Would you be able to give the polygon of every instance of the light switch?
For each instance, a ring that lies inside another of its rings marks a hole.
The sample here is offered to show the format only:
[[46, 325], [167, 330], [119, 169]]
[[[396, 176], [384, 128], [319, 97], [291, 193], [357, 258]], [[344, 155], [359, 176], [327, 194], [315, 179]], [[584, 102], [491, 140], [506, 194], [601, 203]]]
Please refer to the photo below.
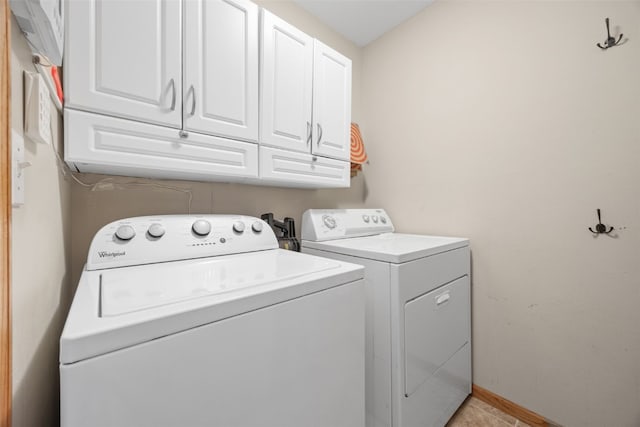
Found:
[[51, 105], [48, 88], [47, 88], [44, 80], [40, 74], [31, 72], [25, 71], [24, 76], [25, 91], [24, 95], [25, 109], [25, 124], [24, 128], [25, 136], [31, 140], [40, 143], [47, 144], [51, 144]]

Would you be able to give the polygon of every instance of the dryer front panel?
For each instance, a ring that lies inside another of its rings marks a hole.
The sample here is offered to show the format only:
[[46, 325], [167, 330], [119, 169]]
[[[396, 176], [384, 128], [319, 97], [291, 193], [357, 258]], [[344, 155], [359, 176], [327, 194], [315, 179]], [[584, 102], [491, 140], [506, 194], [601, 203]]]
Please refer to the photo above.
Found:
[[390, 265], [391, 338], [393, 367], [392, 388], [393, 427], [410, 427], [419, 425], [426, 427], [443, 427], [471, 390], [470, 281], [470, 252], [468, 247], [451, 250], [405, 263]]
[[404, 354], [405, 396], [409, 397], [420, 387], [426, 384], [441, 367], [459, 350], [469, 341], [470, 333], [470, 305], [469, 282], [468, 276], [464, 276], [439, 288], [410, 301], [405, 304], [404, 318], [405, 349]]

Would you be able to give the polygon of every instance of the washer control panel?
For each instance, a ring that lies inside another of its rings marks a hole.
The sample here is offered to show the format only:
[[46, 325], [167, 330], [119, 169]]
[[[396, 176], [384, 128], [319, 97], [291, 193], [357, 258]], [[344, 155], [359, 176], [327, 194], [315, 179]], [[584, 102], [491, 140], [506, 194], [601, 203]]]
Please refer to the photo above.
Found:
[[259, 218], [237, 215], [162, 215], [162, 216], [126, 218], [106, 225], [96, 233], [91, 244], [87, 260], [87, 270], [93, 270], [189, 259], [265, 250], [278, 248], [277, 240], [271, 228]]
[[303, 214], [302, 223], [302, 240], [320, 241], [353, 237], [359, 237], [380, 234], [394, 231], [394, 228], [389, 217], [383, 209], [312, 209], [307, 211]]

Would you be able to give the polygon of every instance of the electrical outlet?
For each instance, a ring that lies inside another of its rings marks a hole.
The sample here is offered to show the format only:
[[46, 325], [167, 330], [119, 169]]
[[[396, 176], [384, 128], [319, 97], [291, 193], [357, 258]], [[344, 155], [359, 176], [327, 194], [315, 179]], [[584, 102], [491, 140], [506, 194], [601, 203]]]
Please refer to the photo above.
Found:
[[12, 207], [19, 207], [24, 204], [24, 187], [25, 183], [23, 170], [24, 168], [19, 166], [24, 163], [24, 140], [22, 136], [14, 130], [12, 130], [11, 147], [12, 145], [12, 155], [11, 159], [12, 165]]
[[25, 178], [24, 169], [32, 165], [24, 160], [25, 153], [24, 140], [23, 136], [14, 130], [12, 130], [12, 136], [11, 140], [12, 154], [11, 160], [12, 166], [12, 207], [19, 207], [24, 204], [25, 194]]

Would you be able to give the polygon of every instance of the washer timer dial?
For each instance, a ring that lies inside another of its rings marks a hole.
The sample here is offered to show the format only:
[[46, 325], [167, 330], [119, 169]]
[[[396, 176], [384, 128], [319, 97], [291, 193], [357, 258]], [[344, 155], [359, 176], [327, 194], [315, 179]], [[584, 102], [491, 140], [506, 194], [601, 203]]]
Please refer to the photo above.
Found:
[[210, 233], [211, 229], [211, 225], [207, 220], [199, 219], [194, 222], [192, 226], [192, 230], [196, 235], [201, 236], [206, 236]]

